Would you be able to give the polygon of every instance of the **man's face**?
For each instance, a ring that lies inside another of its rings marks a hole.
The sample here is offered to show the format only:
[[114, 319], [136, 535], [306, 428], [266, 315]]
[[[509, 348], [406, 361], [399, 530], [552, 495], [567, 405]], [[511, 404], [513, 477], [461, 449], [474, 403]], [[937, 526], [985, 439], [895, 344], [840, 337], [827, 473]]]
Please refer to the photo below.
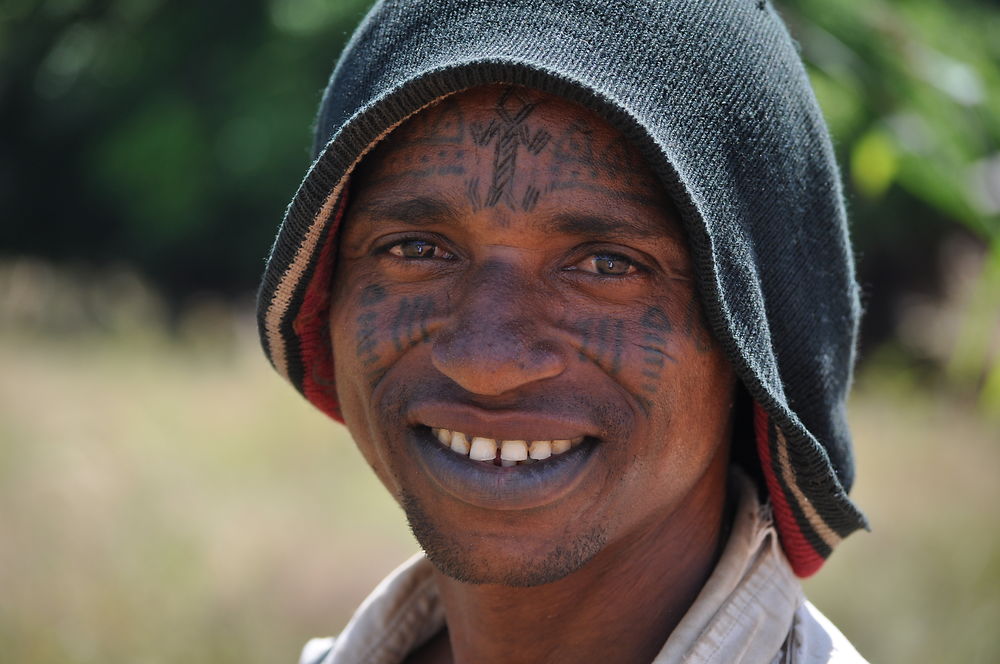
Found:
[[669, 523], [680, 538], [685, 528], [697, 527], [705, 492], [723, 491], [734, 377], [702, 319], [685, 240], [656, 179], [623, 136], [589, 111], [557, 98], [527, 89], [493, 86], [454, 95], [413, 117], [387, 137], [350, 180], [350, 204], [341, 231], [331, 309], [331, 331], [339, 399], [345, 420], [363, 455], [406, 512], [416, 536], [439, 570], [468, 582], [533, 585], [563, 578], [602, 552], [621, 552]]

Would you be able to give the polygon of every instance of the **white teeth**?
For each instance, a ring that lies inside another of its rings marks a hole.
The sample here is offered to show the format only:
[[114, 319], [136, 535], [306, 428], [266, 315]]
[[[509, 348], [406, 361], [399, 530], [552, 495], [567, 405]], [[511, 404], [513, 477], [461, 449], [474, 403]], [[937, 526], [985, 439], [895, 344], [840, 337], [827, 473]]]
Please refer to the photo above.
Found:
[[520, 440], [504, 440], [501, 444], [501, 460], [514, 461], [514, 462], [527, 460], [528, 456], [528, 450], [526, 441]]
[[552, 455], [551, 441], [533, 441], [530, 446], [529, 455], [530, 458], [536, 460], [541, 460], [547, 458]]
[[467, 437], [464, 433], [458, 432], [453, 432], [452, 434], [450, 447], [454, 451], [467, 456], [470, 452], [470, 445]]
[[442, 428], [432, 428], [431, 432], [442, 444], [457, 453], [467, 456], [473, 460], [487, 462], [496, 462], [498, 447], [500, 451], [500, 466], [509, 467], [523, 462], [544, 460], [551, 456], [564, 453], [582, 442], [585, 437], [581, 436], [571, 439], [527, 441], [523, 440], [499, 440], [478, 436], [471, 437], [465, 433]]
[[474, 460], [481, 461], [491, 461], [495, 459], [496, 455], [496, 440], [480, 437], [473, 437], [471, 443], [469, 457]]

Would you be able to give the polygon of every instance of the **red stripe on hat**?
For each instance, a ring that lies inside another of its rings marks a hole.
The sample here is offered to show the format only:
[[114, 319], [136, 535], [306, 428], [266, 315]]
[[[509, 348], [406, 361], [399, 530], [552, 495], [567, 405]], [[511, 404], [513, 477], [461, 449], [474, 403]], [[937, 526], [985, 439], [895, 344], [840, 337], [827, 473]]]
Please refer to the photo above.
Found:
[[347, 201], [346, 186], [333, 215], [322, 247], [315, 261], [310, 280], [301, 305], [292, 326], [299, 342], [303, 372], [302, 391], [306, 398], [323, 412], [338, 421], [343, 422], [336, 391], [334, 366], [329, 328], [329, 309], [333, 270], [335, 266], [336, 239]]
[[825, 560], [808, 541], [801, 530], [789, 504], [782, 484], [773, 467], [771, 451], [770, 420], [769, 416], [759, 404], [754, 403], [754, 423], [757, 448], [767, 487], [770, 495], [775, 521], [782, 547], [796, 576], [803, 578], [810, 576], [821, 568]]

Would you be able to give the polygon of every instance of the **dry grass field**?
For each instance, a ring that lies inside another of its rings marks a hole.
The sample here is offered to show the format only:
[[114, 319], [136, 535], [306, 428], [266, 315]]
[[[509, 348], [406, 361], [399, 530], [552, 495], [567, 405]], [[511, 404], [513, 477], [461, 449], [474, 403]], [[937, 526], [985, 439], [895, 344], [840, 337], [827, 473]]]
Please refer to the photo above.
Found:
[[[306, 637], [336, 632], [375, 582], [416, 548], [400, 513], [361, 461], [344, 430], [314, 411], [273, 373], [258, 350], [251, 320], [208, 307], [168, 339], [138, 317], [104, 332], [35, 334], [22, 326], [0, 326], [0, 660], [31, 663], [292, 662]], [[819, 575], [805, 584], [811, 597], [873, 662], [1000, 662], [1000, 437], [999, 428], [953, 397], [918, 390], [897, 375], [869, 369], [860, 377], [851, 409], [860, 471], [855, 496], [871, 518], [873, 533], [851, 536]]]

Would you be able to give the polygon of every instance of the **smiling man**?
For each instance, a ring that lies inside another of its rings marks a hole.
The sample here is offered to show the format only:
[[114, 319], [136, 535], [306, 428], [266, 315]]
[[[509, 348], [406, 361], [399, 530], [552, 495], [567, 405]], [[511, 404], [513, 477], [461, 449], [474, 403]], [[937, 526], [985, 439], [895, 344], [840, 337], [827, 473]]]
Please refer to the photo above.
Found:
[[289, 208], [268, 263], [258, 307], [264, 348], [275, 367], [321, 410], [346, 424], [373, 471], [401, 505], [424, 552], [381, 583], [338, 638], [311, 641], [302, 662], [719, 662], [861, 662], [853, 648], [803, 596], [795, 576], [812, 575], [840, 540], [865, 522], [846, 494], [854, 476], [843, 406], [851, 371], [858, 307], [838, 178], [825, 129], [791, 41], [775, 12], [763, 2], [411, 2], [377, 4], [341, 56], [319, 110], [314, 163]]

